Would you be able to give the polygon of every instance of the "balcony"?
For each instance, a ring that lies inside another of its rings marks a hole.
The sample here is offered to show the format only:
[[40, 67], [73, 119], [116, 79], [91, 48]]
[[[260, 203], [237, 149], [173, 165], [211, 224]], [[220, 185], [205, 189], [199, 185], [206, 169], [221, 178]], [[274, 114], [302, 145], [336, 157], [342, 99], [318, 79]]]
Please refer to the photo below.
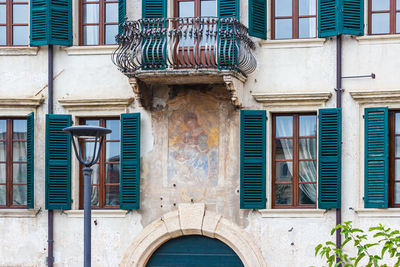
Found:
[[129, 78], [135, 93], [142, 94], [140, 87], [156, 84], [178, 85], [191, 84], [225, 84], [230, 93], [235, 106], [240, 106], [240, 94], [248, 74], [254, 71], [256, 67], [256, 60], [252, 53], [255, 48], [255, 44], [248, 36], [248, 29], [235, 18], [197, 17], [186, 17], [184, 18], [164, 18], [142, 19], [134, 21], [126, 21], [122, 26], [123, 32], [117, 36], [119, 47], [113, 54], [112, 58], [115, 65]]

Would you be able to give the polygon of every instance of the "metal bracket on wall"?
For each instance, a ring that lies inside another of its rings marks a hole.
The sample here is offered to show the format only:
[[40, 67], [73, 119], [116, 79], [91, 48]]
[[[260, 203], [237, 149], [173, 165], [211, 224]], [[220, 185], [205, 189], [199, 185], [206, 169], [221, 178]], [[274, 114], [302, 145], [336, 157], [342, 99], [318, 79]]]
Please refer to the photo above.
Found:
[[350, 79], [365, 78], [370, 78], [375, 79], [376, 77], [375, 73], [372, 73], [368, 75], [349, 76], [345, 76], [341, 78], [343, 79]]

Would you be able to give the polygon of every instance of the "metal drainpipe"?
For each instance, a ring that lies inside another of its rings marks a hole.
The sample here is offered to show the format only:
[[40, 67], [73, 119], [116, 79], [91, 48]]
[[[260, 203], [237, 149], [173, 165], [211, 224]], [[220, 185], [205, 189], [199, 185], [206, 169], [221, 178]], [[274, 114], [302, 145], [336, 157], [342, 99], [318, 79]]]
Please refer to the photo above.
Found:
[[[53, 45], [48, 45], [48, 114], [53, 114]], [[53, 245], [54, 241], [53, 237], [54, 227], [53, 221], [54, 223], [53, 214], [53, 210], [48, 210], [48, 249], [47, 266], [52, 267], [53, 267], [54, 260], [53, 253]]]
[[[337, 101], [336, 105], [338, 109], [342, 107], [342, 100], [341, 96], [342, 92], [342, 35], [338, 35], [336, 41], [337, 41], [336, 46], [337, 62], [337, 69], [336, 67], [337, 72], [336, 76], [337, 80], [336, 91]], [[341, 224], [342, 219], [341, 218], [341, 208], [337, 208], [339, 209], [336, 209], [336, 225]], [[336, 240], [337, 248], [341, 248], [341, 236], [340, 231], [336, 231]], [[341, 260], [337, 256], [336, 260], [336, 264], [337, 263]]]

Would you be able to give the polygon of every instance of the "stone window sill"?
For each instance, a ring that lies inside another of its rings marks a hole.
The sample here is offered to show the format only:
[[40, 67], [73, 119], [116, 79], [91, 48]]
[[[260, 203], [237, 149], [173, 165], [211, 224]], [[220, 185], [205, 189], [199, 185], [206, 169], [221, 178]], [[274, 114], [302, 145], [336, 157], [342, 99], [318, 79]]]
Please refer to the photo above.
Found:
[[0, 209], [0, 218], [35, 218], [38, 212], [37, 210], [27, 209]]
[[400, 44], [400, 34], [392, 34], [390, 35], [365, 35], [367, 36], [356, 37], [356, 39], [359, 43], [361, 45], [370, 45], [389, 44]]
[[[128, 212], [127, 210], [93, 210], [92, 208], [92, 218], [125, 218]], [[66, 210], [68, 211], [63, 211], [68, 217], [75, 218], [83, 218], [84, 216], [84, 211], [82, 210]]]
[[118, 47], [118, 45], [100, 45], [98, 46], [75, 46], [64, 48], [68, 55], [72, 56], [87, 55], [111, 55]]
[[382, 218], [388, 218], [390, 217], [395, 218], [399, 218], [400, 216], [400, 208], [379, 209], [365, 209], [361, 208], [363, 209], [356, 209], [355, 212], [359, 217], [374, 218], [374, 217], [377, 218], [377, 217]]
[[304, 48], [321, 47], [323, 46], [327, 39], [325, 38], [312, 38], [308, 39], [296, 39], [274, 40], [263, 40], [259, 42], [260, 46], [264, 48], [271, 49], [293, 48]]
[[0, 47], [0, 56], [35, 56], [38, 54], [39, 48], [40, 47], [33, 47], [23, 46], [19, 47], [15, 46], [16, 47], [11, 46], [9, 47]]
[[325, 216], [326, 210], [318, 209], [262, 209], [264, 210], [259, 210], [263, 218], [321, 218]]

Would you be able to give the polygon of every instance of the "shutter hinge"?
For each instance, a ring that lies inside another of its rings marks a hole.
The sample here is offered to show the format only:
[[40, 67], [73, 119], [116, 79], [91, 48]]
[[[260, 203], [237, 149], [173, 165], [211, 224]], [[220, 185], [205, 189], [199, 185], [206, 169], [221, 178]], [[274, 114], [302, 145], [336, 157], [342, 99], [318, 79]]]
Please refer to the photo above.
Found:
[[364, 118], [362, 119], [365, 119], [365, 115], [361, 116]]

